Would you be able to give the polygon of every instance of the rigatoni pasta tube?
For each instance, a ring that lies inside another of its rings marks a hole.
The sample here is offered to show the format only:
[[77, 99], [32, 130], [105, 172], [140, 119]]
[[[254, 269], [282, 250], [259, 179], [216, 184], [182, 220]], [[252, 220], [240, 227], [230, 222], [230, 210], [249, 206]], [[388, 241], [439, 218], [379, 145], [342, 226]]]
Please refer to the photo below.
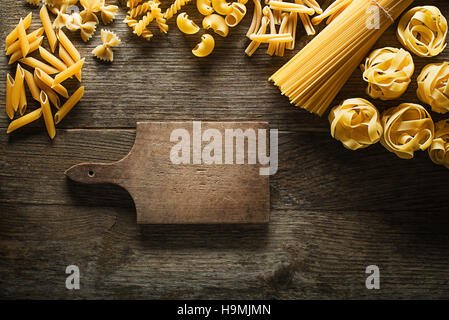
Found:
[[[18, 39], [18, 27], [16, 26], [13, 31], [10, 32], [6, 38], [5, 43], [6, 41], [6, 47], [7, 47], [13, 43]], [[31, 11], [23, 20], [23, 24], [25, 29], [28, 29], [31, 23], [32, 15]]]
[[40, 95], [40, 99], [41, 107], [47, 131], [50, 138], [53, 139], [56, 133], [55, 125], [53, 120], [53, 116], [51, 110], [47, 95], [44, 91], [41, 91]]
[[60, 71], [63, 71], [68, 68], [67, 67], [64, 62], [59, 59], [56, 57], [50, 52], [44, 48], [43, 47], [39, 47], [39, 52], [42, 58], [54, 67]]
[[[65, 66], [69, 67], [76, 63], [75, 62], [71, 56], [69, 54], [60, 43], [59, 46], [59, 56], [61, 59], [67, 65]], [[74, 75], [81, 83], [81, 71]]]
[[67, 114], [67, 113], [71, 111], [74, 106], [78, 103], [83, 96], [84, 94], [84, 88], [82, 85], [81, 87], [77, 89], [61, 108], [56, 112], [55, 117], [55, 123], [58, 124]]
[[[42, 70], [36, 67], [35, 72], [36, 77], [49, 87], [51, 87], [54, 81], [54, 79]], [[57, 86], [52, 87], [53, 90], [65, 98], [68, 98], [68, 93], [65, 87], [64, 88], [61, 84], [55, 85]]]
[[51, 51], [54, 52], [56, 47], [57, 42], [57, 38], [50, 19], [47, 9], [46, 5], [44, 5], [40, 11], [40, 16], [48, 41], [50, 45]]
[[12, 93], [14, 85], [14, 80], [12, 76], [8, 73], [7, 75], [6, 82], [6, 112], [9, 118], [12, 119], [14, 116], [14, 109], [12, 103]]
[[54, 74], [59, 72], [59, 70], [40, 61], [32, 57], [28, 57], [20, 59], [20, 62], [29, 66], [33, 68], [39, 68], [41, 69], [48, 74]]
[[12, 91], [11, 101], [14, 111], [17, 111], [19, 104], [20, 100], [20, 96], [24, 80], [24, 71], [22, 67], [18, 64], [16, 69], [16, 73], [15, 77], [14, 84]]
[[38, 119], [42, 116], [42, 110], [43, 109], [39, 108], [11, 122], [7, 129], [7, 134], [8, 134]]
[[81, 58], [81, 57], [78, 51], [73, 44], [61, 29], [60, 29], [58, 33], [58, 38], [60, 42], [61, 45], [65, 48], [67, 52], [72, 58], [75, 62], [78, 62]]
[[83, 58], [65, 70], [56, 75], [56, 76], [53, 82], [52, 88], [72, 76], [81, 71], [85, 58]]
[[40, 101], [40, 91], [34, 79], [34, 77], [32, 73], [24, 69], [25, 79], [26, 82], [32, 96], [34, 100]]

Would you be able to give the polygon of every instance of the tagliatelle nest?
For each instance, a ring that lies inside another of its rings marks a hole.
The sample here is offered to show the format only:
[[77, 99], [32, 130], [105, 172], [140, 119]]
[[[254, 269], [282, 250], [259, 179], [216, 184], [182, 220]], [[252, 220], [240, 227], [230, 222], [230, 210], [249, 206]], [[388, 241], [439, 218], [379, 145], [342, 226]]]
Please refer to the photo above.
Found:
[[331, 127], [331, 133], [332, 137], [342, 142], [345, 147], [351, 150], [366, 148], [380, 141], [383, 132], [383, 128], [380, 119], [380, 115], [376, 107], [366, 100], [359, 98], [345, 100], [340, 106], [335, 107], [330, 111], [329, 120]]
[[436, 64], [429, 64], [424, 68], [418, 78], [418, 85], [417, 94], [419, 99], [423, 102], [430, 105], [433, 111], [443, 114], [449, 112], [449, 63], [447, 62]]
[[410, 159], [414, 157], [414, 152], [419, 150], [423, 151], [430, 147], [434, 136], [434, 124], [431, 117], [425, 108], [417, 104], [405, 103], [396, 107], [390, 108], [383, 113], [381, 121], [384, 129], [384, 133], [381, 139], [381, 144], [388, 150], [394, 153], [399, 157], [403, 159]]
[[113, 52], [111, 48], [112, 47], [116, 46], [121, 43], [121, 41], [117, 35], [113, 32], [108, 30], [102, 29], [101, 32], [101, 39], [103, 43], [103, 44], [96, 47], [92, 52], [93, 55], [102, 60], [112, 62], [113, 60]]
[[449, 119], [448, 119], [437, 122], [435, 125], [435, 137], [428, 151], [430, 157], [433, 162], [439, 165], [443, 165], [449, 169]]
[[398, 38], [402, 45], [420, 57], [432, 57], [441, 53], [446, 48], [446, 38], [448, 30], [447, 20], [441, 13], [439, 9], [433, 6], [423, 6], [421, 7], [416, 7], [408, 11], [400, 20], [397, 32]]
[[406, 91], [411, 81], [411, 78], [414, 72], [414, 66], [413, 59], [410, 53], [402, 49], [387, 47], [386, 48], [378, 49], [372, 52], [361, 67], [363, 74], [363, 79], [369, 83], [367, 90], [367, 94], [373, 98], [379, 98], [382, 100], [390, 100], [398, 98]]

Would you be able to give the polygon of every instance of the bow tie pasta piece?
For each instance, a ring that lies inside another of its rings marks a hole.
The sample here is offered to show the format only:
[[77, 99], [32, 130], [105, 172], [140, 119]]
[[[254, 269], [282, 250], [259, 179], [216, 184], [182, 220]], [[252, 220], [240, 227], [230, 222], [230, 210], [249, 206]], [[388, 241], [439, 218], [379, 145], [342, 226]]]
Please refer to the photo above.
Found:
[[402, 49], [387, 47], [386, 48], [378, 49], [372, 52], [361, 67], [363, 74], [363, 79], [368, 83], [367, 94], [373, 98], [379, 98], [382, 100], [390, 100], [398, 98], [406, 91], [411, 81], [411, 77], [414, 72], [414, 65], [412, 57], [410, 53]]
[[100, 7], [101, 17], [103, 24], [106, 24], [104, 25], [111, 23], [114, 19], [118, 11], [118, 6], [114, 5], [105, 5], [104, 0], [102, 2], [102, 6]]
[[416, 7], [408, 11], [400, 20], [397, 32], [398, 39], [404, 47], [421, 57], [432, 57], [441, 53], [446, 48], [446, 38], [448, 29], [447, 20], [441, 13], [439, 9], [433, 6], [422, 6], [420, 7]]
[[418, 91], [417, 89], [418, 98], [423, 102], [430, 105], [433, 111], [443, 114], [449, 112], [449, 63], [447, 62], [436, 64], [429, 64], [424, 68], [418, 78]]
[[369, 147], [369, 146], [379, 142], [383, 132], [383, 128], [380, 119], [380, 114], [376, 107], [368, 101], [360, 98], [355, 98], [346, 100], [341, 104], [333, 108], [330, 113], [328, 118], [331, 126], [331, 133], [332, 137], [341, 142], [347, 149], [356, 150]]
[[101, 39], [103, 43], [103, 44], [96, 47], [92, 52], [93, 55], [102, 60], [112, 62], [113, 60], [113, 52], [111, 48], [112, 47], [117, 46], [121, 41], [117, 35], [113, 32], [108, 30], [102, 29], [101, 32]]
[[95, 14], [100, 11], [102, 6], [101, 1], [99, 0], [80, 0], [80, 4], [83, 6], [84, 10], [81, 11], [80, 14], [81, 17], [83, 22], [94, 22], [98, 24], [99, 22], [98, 18]]
[[437, 122], [435, 125], [435, 137], [429, 149], [428, 148], [429, 155], [431, 159], [435, 164], [442, 165], [449, 169], [449, 119], [448, 119]]
[[384, 129], [384, 133], [381, 139], [381, 144], [388, 150], [394, 153], [399, 157], [403, 159], [410, 159], [414, 157], [414, 152], [420, 150], [424, 151], [431, 145], [434, 135], [434, 124], [431, 117], [425, 108], [417, 104], [405, 103], [395, 107], [391, 108], [383, 112], [381, 121]]

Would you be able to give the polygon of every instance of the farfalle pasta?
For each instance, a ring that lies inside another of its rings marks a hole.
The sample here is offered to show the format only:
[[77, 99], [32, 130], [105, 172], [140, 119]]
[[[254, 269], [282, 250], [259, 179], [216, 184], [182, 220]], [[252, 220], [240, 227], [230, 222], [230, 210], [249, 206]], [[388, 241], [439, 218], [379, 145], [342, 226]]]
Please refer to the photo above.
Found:
[[380, 114], [376, 107], [367, 100], [359, 98], [352, 99], [348, 99], [338, 106], [334, 107], [330, 112], [329, 116], [330, 128], [332, 137], [341, 142], [347, 149], [356, 150], [368, 147], [380, 141], [383, 132], [383, 128], [380, 119]]
[[413, 59], [410, 53], [403, 49], [387, 47], [386, 48], [378, 49], [372, 52], [361, 67], [363, 74], [363, 79], [369, 84], [366, 91], [369, 96], [376, 99], [378, 98], [382, 100], [390, 100], [398, 98], [406, 91], [410, 83], [414, 70], [414, 64]]
[[398, 26], [397, 35], [402, 45], [412, 52], [421, 57], [432, 57], [441, 53], [446, 48], [446, 38], [448, 30], [447, 20], [441, 13], [439, 9], [433, 6], [423, 6], [413, 8], [403, 15]]
[[442, 165], [449, 169], [449, 119], [448, 119], [437, 122], [435, 125], [435, 136], [433, 141], [431, 145], [428, 150], [429, 156], [430, 158], [435, 164]]
[[414, 152], [419, 150], [423, 151], [430, 147], [434, 137], [434, 124], [432, 118], [424, 107], [417, 104], [405, 103], [395, 107], [391, 108], [383, 112], [381, 121], [384, 129], [384, 133], [381, 139], [381, 144], [389, 151], [396, 154], [399, 158], [406, 159], [410, 159], [414, 157]]
[[418, 78], [418, 85], [417, 94], [419, 99], [423, 102], [430, 105], [433, 111], [444, 114], [449, 111], [449, 62], [442, 62], [444, 63], [432, 64], [427, 65], [422, 71]]
[[93, 55], [102, 60], [112, 62], [113, 60], [113, 52], [111, 48], [121, 43], [121, 41], [117, 35], [113, 32], [108, 30], [102, 29], [101, 31], [101, 35], [102, 45], [97, 46], [92, 52]]

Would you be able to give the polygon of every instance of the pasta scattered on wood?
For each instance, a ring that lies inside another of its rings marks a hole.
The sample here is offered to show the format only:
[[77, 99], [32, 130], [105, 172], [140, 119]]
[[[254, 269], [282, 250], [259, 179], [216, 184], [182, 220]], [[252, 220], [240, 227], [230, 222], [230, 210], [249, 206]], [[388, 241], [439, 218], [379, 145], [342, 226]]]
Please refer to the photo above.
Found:
[[[84, 87], [79, 88], [69, 99], [69, 91], [60, 83], [73, 75], [81, 82], [81, 71], [84, 61], [73, 44], [60, 28], [56, 33], [49, 18], [46, 5], [50, 6], [50, 10], [63, 15], [66, 9], [65, 5], [79, 2], [74, 0], [66, 0], [62, 1], [44, 1], [44, 5], [41, 10], [41, 16], [42, 27], [27, 34], [26, 31], [31, 24], [31, 12], [26, 18], [21, 19], [15, 29], [7, 35], [5, 48], [6, 54], [11, 55], [10, 63], [17, 61], [33, 69], [33, 73], [27, 70], [17, 63], [15, 79], [8, 73], [6, 79], [6, 113], [12, 121], [8, 127], [7, 134], [21, 127], [38, 119], [43, 115], [48, 134], [52, 140], [56, 133], [54, 122], [59, 122], [81, 98], [84, 92]], [[29, 105], [26, 94], [26, 85], [33, 99], [39, 102], [40, 108], [26, 114]], [[48, 39], [52, 52], [56, 48], [59, 39], [59, 59], [53, 53], [41, 46], [44, 32]], [[51, 104], [58, 109], [63, 109], [54, 120], [51, 109]], [[40, 56], [45, 62], [27, 55], [38, 49]], [[60, 95], [68, 100], [61, 106]], [[111, 39], [107, 45], [111, 46], [115, 42]], [[13, 121], [16, 114], [21, 116]], [[50, 74], [56, 74], [54, 79]]]
[[330, 112], [329, 116], [330, 128], [332, 137], [341, 142], [347, 149], [356, 150], [366, 148], [380, 141], [383, 132], [383, 128], [380, 119], [380, 114], [376, 107], [367, 100], [359, 98], [348, 99], [338, 106], [334, 107]]
[[382, 113], [382, 124], [384, 129], [384, 133], [381, 139], [381, 144], [389, 151], [396, 154], [399, 158], [406, 159], [410, 159], [414, 157], [414, 152], [419, 150], [423, 151], [430, 147], [434, 137], [434, 124], [432, 118], [425, 108], [417, 104], [405, 103], [396, 107], [388, 109]]
[[449, 119], [448, 119], [437, 122], [435, 125], [435, 136], [428, 150], [429, 156], [430, 158], [435, 164], [442, 165], [449, 169]]
[[417, 80], [418, 84], [417, 94], [419, 99], [423, 102], [431, 106], [432, 111], [444, 114], [449, 112], [449, 62], [443, 62], [443, 63], [427, 65], [422, 71]]
[[328, 108], [340, 90], [360, 63], [383, 33], [404, 10], [411, 4], [414, 0], [375, 0], [378, 4], [389, 16], [383, 15], [379, 21], [379, 28], [367, 28], [366, 23], [371, 16], [368, 9], [373, 5], [372, 0], [353, 0], [351, 4], [336, 17], [334, 21], [330, 24], [313, 39], [295, 56], [269, 78], [280, 90], [282, 94], [287, 96], [293, 104], [321, 116]]
[[382, 100], [390, 100], [398, 98], [406, 91], [411, 81], [411, 78], [414, 72], [414, 65], [412, 57], [410, 53], [403, 49], [401, 49], [386, 47], [387, 48], [378, 49], [372, 52], [361, 67], [363, 72], [363, 79], [368, 83], [367, 94], [373, 98], [379, 98]]
[[101, 60], [113, 62], [113, 52], [111, 48], [121, 43], [121, 41], [117, 35], [113, 32], [108, 30], [102, 29], [101, 32], [101, 36], [102, 44], [96, 47], [92, 52], [92, 54]]
[[424, 6], [420, 7], [416, 7], [408, 11], [400, 20], [397, 32], [398, 38], [402, 45], [412, 52], [421, 57], [432, 57], [441, 53], [445, 48], [447, 44], [446, 39], [448, 31], [448, 26], [446, 18], [441, 13], [439, 9], [433, 6]]

